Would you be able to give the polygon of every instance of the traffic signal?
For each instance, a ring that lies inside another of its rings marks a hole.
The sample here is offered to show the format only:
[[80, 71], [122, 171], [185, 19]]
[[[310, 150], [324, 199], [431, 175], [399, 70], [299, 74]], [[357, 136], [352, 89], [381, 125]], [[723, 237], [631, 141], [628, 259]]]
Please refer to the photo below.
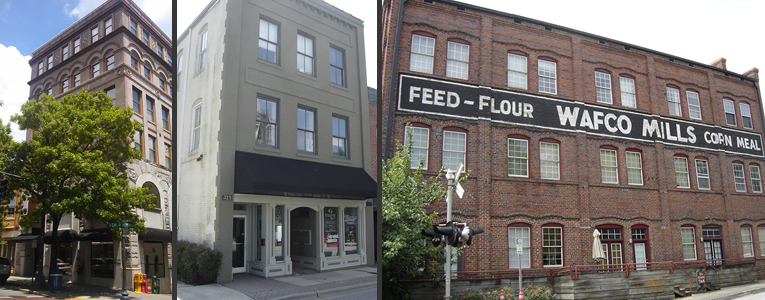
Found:
[[8, 190], [8, 180], [4, 178], [0, 179], [0, 198], [4, 197], [6, 193]]
[[439, 226], [435, 228], [437, 231], [446, 237], [446, 244], [453, 246], [457, 246], [459, 242], [460, 231], [455, 223], [450, 221], [444, 226]]
[[466, 245], [471, 245], [473, 236], [484, 232], [483, 228], [478, 228], [474, 229], [469, 227], [469, 224], [466, 223], [461, 232], [461, 235]]
[[433, 225], [433, 230], [425, 229], [421, 230], [422, 235], [423, 235], [431, 239], [431, 241], [434, 247], [439, 247], [441, 243], [442, 239], [442, 235], [441, 234], [436, 232], [436, 229], [437, 225]]

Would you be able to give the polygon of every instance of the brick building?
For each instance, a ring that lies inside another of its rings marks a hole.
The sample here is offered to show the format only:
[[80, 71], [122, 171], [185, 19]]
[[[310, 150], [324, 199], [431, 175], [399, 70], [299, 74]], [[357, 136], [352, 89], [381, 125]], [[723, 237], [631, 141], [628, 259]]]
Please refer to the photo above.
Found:
[[[593, 230], [599, 229], [608, 264], [709, 260], [762, 257], [765, 253], [765, 200], [762, 193], [762, 169], [765, 164], [762, 147], [763, 120], [757, 68], [739, 74], [726, 70], [725, 58], [708, 65], [623, 42], [532, 19], [449, 0], [391, 0], [383, 3], [383, 58], [382, 81], [383, 157], [390, 157], [396, 141], [404, 142], [407, 128], [411, 130], [413, 142], [413, 168], [421, 160], [426, 174], [436, 175], [442, 165], [453, 170], [462, 162], [470, 172], [464, 200], [455, 198], [452, 218], [484, 229], [454, 268], [466, 271], [518, 269], [515, 238], [523, 239], [521, 263], [524, 268], [550, 268], [597, 263], [592, 257]], [[445, 220], [446, 205], [442, 202], [432, 207]]]
[[[132, 0], [108, 0], [33, 51], [29, 64], [32, 68], [30, 87], [30, 100], [38, 100], [41, 94], [47, 94], [58, 99], [84, 89], [90, 92], [102, 91], [114, 99], [114, 104], [121, 107], [132, 107], [134, 112], [132, 119], [143, 124], [143, 131], [137, 131], [134, 137], [135, 147], [142, 152], [143, 158], [130, 163], [127, 171], [131, 186], [143, 187], [156, 196], [156, 208], [147, 210], [138, 209], [135, 213], [145, 218], [146, 234], [130, 234], [128, 240], [127, 272], [128, 282], [132, 282], [133, 273], [143, 273], [160, 278], [162, 293], [171, 293], [172, 265], [171, 261], [172, 171], [170, 147], [172, 143], [172, 41]], [[64, 215], [59, 224], [59, 264], [72, 267], [78, 258], [84, 262], [83, 273], [65, 272], [63, 279], [111, 287], [122, 287], [121, 241], [113, 240], [108, 226], [101, 220], [80, 220], [71, 215]], [[27, 232], [14, 239], [17, 243], [15, 264], [16, 276], [32, 276], [34, 272], [34, 241], [36, 234]], [[43, 268], [46, 277], [49, 270], [50, 241], [46, 240]], [[32, 132], [27, 130], [27, 140], [31, 139]], [[50, 228], [45, 228], [47, 236], [51, 236]]]

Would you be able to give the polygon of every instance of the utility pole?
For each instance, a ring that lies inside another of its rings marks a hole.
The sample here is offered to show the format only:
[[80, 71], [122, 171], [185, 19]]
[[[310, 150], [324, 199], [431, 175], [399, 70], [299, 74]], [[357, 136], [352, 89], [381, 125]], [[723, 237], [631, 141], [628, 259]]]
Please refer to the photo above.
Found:
[[[452, 193], [456, 186], [458, 194], [461, 199], [464, 192], [459, 184], [459, 177], [465, 166], [461, 163], [460, 166], [455, 175], [454, 171], [447, 170], [446, 176], [448, 188], [446, 197], [447, 207], [447, 217], [446, 221], [448, 225], [452, 220]], [[451, 299], [450, 293], [451, 277], [451, 246], [449, 242], [445, 247], [446, 256], [445, 269], [446, 278], [445, 279], [445, 299]], [[457, 232], [454, 231], [455, 239], [458, 239]]]

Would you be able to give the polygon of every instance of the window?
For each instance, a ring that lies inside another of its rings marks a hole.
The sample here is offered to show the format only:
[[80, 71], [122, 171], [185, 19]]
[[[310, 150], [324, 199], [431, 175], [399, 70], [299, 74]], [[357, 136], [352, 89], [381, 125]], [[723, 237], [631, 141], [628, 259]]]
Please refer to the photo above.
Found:
[[163, 74], [160, 74], [159, 80], [161, 89], [162, 91], [166, 91], [166, 85], [165, 78]]
[[97, 26], [91, 29], [91, 44], [96, 42], [98, 39], [98, 28]]
[[602, 178], [603, 183], [618, 183], [617, 161], [616, 154], [616, 150], [606, 149], [600, 149], [600, 158]]
[[74, 87], [76, 87], [80, 85], [81, 81], [81, 74], [79, 70], [75, 70], [74, 79]]
[[134, 88], [132, 92], [133, 98], [133, 109], [134, 113], [141, 115], [141, 92], [135, 89]]
[[734, 180], [735, 184], [735, 188], [737, 192], [746, 192], [746, 188], [745, 177], [743, 168], [743, 164], [733, 163]]
[[149, 45], [149, 36], [144, 27], [144, 29], [142, 31], [142, 40], [145, 45]]
[[694, 228], [690, 227], [682, 227], [681, 230], [681, 239], [683, 250], [683, 256], [684, 260], [697, 260], [696, 252], [696, 248]]
[[47, 84], [45, 88], [46, 92], [47, 95], [51, 95], [52, 97], [53, 93], [52, 90], [52, 86], [51, 84]]
[[166, 60], [168, 64], [172, 66], [172, 59], [170, 54], [169, 53], [166, 55], [167, 59]]
[[559, 168], [559, 144], [556, 143], [540, 142], [541, 179], [549, 179], [558, 180], [560, 179]]
[[202, 30], [199, 36], [199, 50], [198, 55], [197, 66], [196, 71], [199, 72], [203, 67], [204, 69], [205, 62], [205, 58], [207, 39], [207, 26], [205, 26]]
[[425, 73], [432, 74], [434, 50], [434, 44], [435, 40], [434, 38], [417, 35], [413, 35], [411, 48], [410, 67], [411, 71], [421, 72]]
[[163, 129], [170, 131], [170, 127], [169, 114], [170, 113], [168, 108], [162, 107], [162, 123]]
[[107, 18], [104, 23], [105, 27], [105, 35], [107, 35], [112, 32], [113, 27], [112, 26], [112, 18]]
[[68, 91], [69, 89], [69, 77], [67, 75], [63, 75], [64, 78], [62, 82], [62, 93], [64, 93]]
[[[623, 264], [623, 258], [622, 247], [623, 243], [622, 232], [622, 228], [598, 228], [601, 234], [599, 238], [600, 238], [602, 244], [602, 248], [606, 257], [603, 263], [608, 264]], [[614, 268], [619, 268], [617, 267], [611, 267]]]
[[43, 72], [44, 64], [42, 61], [38, 63], [38, 75], [41, 75]]
[[79, 38], [73, 41], [74, 45], [74, 54], [78, 53], [80, 50], [80, 42]]
[[748, 227], [741, 227], [741, 236], [743, 252], [743, 257], [753, 257], [754, 255], [753, 242], [751, 228], [751, 227], [746, 226]]
[[540, 59], [538, 61], [538, 69], [539, 91], [541, 92], [553, 94], [557, 94], [556, 81], [556, 64], [557, 63]]
[[519, 264], [517, 251], [516, 244], [516, 239], [522, 239], [522, 245], [521, 262], [520, 264], [522, 268], [530, 268], [530, 227], [508, 227], [508, 236], [509, 258], [509, 269], [518, 268]]
[[683, 157], [679, 157], [675, 156], [674, 159], [674, 164], [676, 180], [676, 186], [679, 188], [690, 188], [689, 177], [688, 167], [687, 162], [687, 158]]
[[643, 185], [642, 162], [642, 156], [640, 152], [626, 151], [626, 159], [628, 182], [629, 185]]
[[130, 29], [131, 33], [132, 33], [137, 36], [137, 25], [135, 21], [131, 19], [130, 22]]
[[700, 189], [707, 190], [711, 189], [710, 179], [709, 175], [708, 162], [705, 160], [700, 159], [696, 159], [696, 169], [698, 188]]
[[[745, 103], [741, 102], [743, 103], [740, 103], [740, 109], [742, 117], [742, 126], [747, 129], [752, 129], [752, 121], [750, 108], [749, 104]], [[49, 64], [50, 66], [50, 61]]]
[[298, 118], [297, 145], [298, 150], [311, 153], [315, 153], [315, 111], [310, 109], [298, 107], [297, 113], [298, 113], [297, 120]]
[[155, 122], [154, 111], [154, 99], [150, 98], [147, 95], [146, 100], [146, 116], [149, 121], [154, 122]]
[[62, 48], [62, 60], [64, 60], [68, 59], [69, 55], [69, 47], [70, 46], [66, 45]]
[[47, 70], [50, 70], [53, 66], [53, 55], [49, 55], [51, 56], [48, 56], [47, 61]]
[[344, 248], [345, 254], [358, 254], [358, 238], [357, 240], [358, 233], [359, 219], [358, 212], [358, 208], [354, 207], [345, 207], [344, 210], [344, 217], [343, 217], [345, 229], [344, 234], [345, 235], [344, 242]]
[[522, 139], [508, 138], [508, 175], [511, 176], [528, 177], [528, 140]]
[[258, 98], [257, 108], [256, 129], [256, 143], [259, 145], [277, 147], [277, 131], [278, 127], [277, 110], [277, 102], [273, 100]]
[[147, 80], [151, 80], [151, 72], [148, 64], [145, 63], [144, 66], [144, 76]]
[[100, 62], [98, 59], [94, 59], [92, 63], [92, 78], [94, 78], [100, 75], [100, 71], [101, 67], [100, 66]]
[[278, 53], [278, 25], [264, 19], [260, 19], [259, 37], [259, 41], [258, 58], [278, 65], [277, 59]]
[[348, 121], [345, 117], [333, 116], [332, 119], [332, 136], [333, 134], [332, 142], [333, 156], [337, 157], [348, 158], [347, 144], [348, 128]]
[[732, 126], [737, 126], [736, 119], [735, 106], [733, 101], [728, 99], [723, 99], [724, 108], [726, 120], [726, 124]]
[[527, 57], [510, 53], [508, 53], [508, 86], [510, 87], [522, 89], [527, 90]]
[[444, 169], [449, 169], [454, 171], [458, 170], [461, 163], [465, 164], [466, 142], [466, 133], [454, 131], [444, 130], [443, 151], [443, 163]]
[[699, 98], [699, 94], [697, 92], [691, 91], [686, 91], [687, 99], [688, 103], [689, 117], [693, 119], [701, 120], [702, 118]]
[[313, 51], [313, 39], [298, 33], [297, 38], [297, 66], [298, 72], [313, 76], [313, 64], [314, 58]]
[[104, 91], [107, 95], [109, 97], [113, 99], [112, 104], [114, 106], [116, 106], [116, 90], [114, 86], [111, 87], [104, 90]]
[[595, 72], [596, 90], [596, 96], [597, 102], [602, 103], [611, 104], [613, 103], [612, 99], [611, 84], [611, 75], [607, 73], [601, 72]]
[[156, 153], [156, 139], [150, 135], [148, 137], [147, 143], [148, 141], [149, 159], [150, 161], [156, 163], [156, 158], [157, 160]]
[[625, 77], [620, 77], [620, 85], [622, 105], [626, 107], [636, 108], [636, 95], [634, 79]]
[[134, 148], [140, 152], [143, 157], [142, 144], [143, 144], [142, 137], [142, 132], [137, 130], [136, 132], [135, 130], [134, 141]]
[[758, 227], [758, 239], [760, 246], [760, 248], [761, 256], [765, 256], [765, 227]]
[[752, 186], [752, 191], [755, 193], [762, 193], [762, 187], [761, 182], [760, 171], [759, 166], [755, 165], [751, 165], [749, 166], [750, 172], [750, 178]]
[[429, 128], [416, 127], [412, 126], [407, 126], [406, 129], [407, 134], [405, 138], [405, 144], [408, 144], [410, 136], [411, 135], [412, 146], [411, 147], [411, 158], [410, 167], [414, 169], [418, 168], [420, 163], [422, 163], [422, 169], [427, 171], [428, 163], [429, 139]]
[[134, 55], [131, 55], [131, 67], [137, 71], [138, 70], [137, 63], [138, 60], [137, 59]]
[[543, 241], [543, 267], [551, 267], [562, 266], [563, 259], [562, 250], [562, 227], [542, 227]]
[[157, 53], [160, 58], [161, 58], [165, 57], [163, 55], [163, 47], [157, 43]]
[[165, 162], [165, 167], [169, 168], [167, 169], [172, 169], [172, 155], [171, 146], [167, 144], [164, 144]]
[[99, 277], [114, 278], [114, 272], [109, 270], [115, 270], [114, 261], [115, 256], [114, 253], [114, 242], [96, 242], [90, 242], [91, 263], [90, 264], [90, 277]]
[[670, 87], [666, 87], [668, 104], [669, 111], [670, 115], [678, 116], [682, 116], [680, 102], [680, 98], [679, 89]]
[[108, 54], [106, 55], [108, 55], [106, 60], [107, 64], [107, 71], [112, 69], [113, 67], [114, 69], [114, 63], [115, 61], [114, 54], [112, 53]]
[[192, 152], [199, 149], [200, 140], [201, 122], [201, 102], [194, 106], [193, 111], [193, 123], [192, 127], [190, 152]]
[[330, 60], [331, 82], [333, 83], [344, 87], [344, 52], [341, 50], [334, 47], [330, 47]]
[[183, 53], [182, 51], [178, 54], [178, 58], [179, 64], [177, 66], [178, 72], [179, 74], [182, 70], [183, 63]]
[[469, 45], [453, 42], [449, 41], [448, 43], [446, 76], [455, 78], [464, 79], [468, 79], [469, 48]]

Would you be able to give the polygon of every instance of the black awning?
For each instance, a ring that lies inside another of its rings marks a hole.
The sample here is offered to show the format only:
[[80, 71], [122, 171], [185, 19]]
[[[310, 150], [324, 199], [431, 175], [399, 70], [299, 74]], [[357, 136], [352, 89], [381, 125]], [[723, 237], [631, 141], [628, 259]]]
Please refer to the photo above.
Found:
[[24, 234], [20, 234], [20, 235], [10, 240], [10, 242], [27, 242], [32, 241], [38, 238], [40, 234], [24, 233]]
[[111, 230], [110, 228], [98, 228], [96, 229], [86, 229], [80, 232], [79, 236], [78, 236], [77, 240], [82, 241], [113, 241]]
[[[58, 230], [58, 242], [61, 243], [70, 243], [75, 240], [77, 239], [78, 235], [76, 231], [69, 229], [61, 229], [63, 230]], [[52, 244], [53, 240], [52, 231], [49, 231], [45, 233], [44, 238], [44, 243], [47, 244]]]
[[291, 159], [245, 152], [235, 151], [235, 193], [246, 194], [298, 195], [309, 197], [356, 199], [375, 198], [377, 194], [377, 184], [367, 173], [364, 169], [302, 160]]
[[146, 227], [146, 234], [139, 234], [138, 239], [143, 241], [164, 242], [172, 242], [172, 232], [168, 230], [159, 229], [155, 228], [150, 228]]

